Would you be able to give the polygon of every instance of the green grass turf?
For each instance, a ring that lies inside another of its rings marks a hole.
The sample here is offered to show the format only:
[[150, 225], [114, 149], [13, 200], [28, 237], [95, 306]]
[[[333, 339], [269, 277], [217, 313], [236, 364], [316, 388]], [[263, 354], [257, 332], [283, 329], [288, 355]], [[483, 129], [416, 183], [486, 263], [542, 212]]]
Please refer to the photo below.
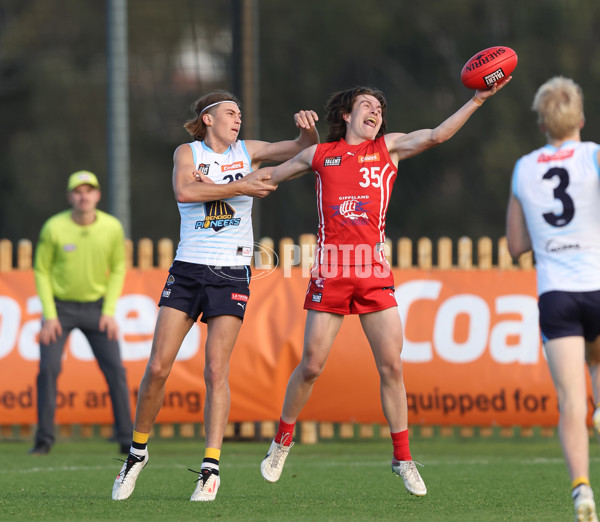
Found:
[[[224, 442], [221, 463], [221, 486], [216, 501], [208, 503], [189, 502], [197, 477], [186, 468], [199, 469], [203, 451], [203, 441], [173, 440], [152, 440], [150, 444], [150, 462], [139, 477], [136, 489], [130, 500], [115, 502], [110, 499], [112, 483], [120, 467], [115, 450], [116, 444], [97, 439], [56, 444], [49, 456], [35, 457], [26, 454], [30, 444], [22, 442], [0, 442], [0, 520], [50, 520], [71, 521], [104, 520], [183, 521], [190, 520], [307, 520], [508, 521], [548, 521], [573, 520], [569, 480], [557, 438], [469, 438], [435, 436], [431, 438], [413, 437], [411, 443], [413, 458], [426, 466], [420, 470], [429, 489], [427, 497], [417, 498], [407, 493], [400, 478], [390, 473], [391, 442], [386, 440], [351, 440], [323, 441], [316, 445], [297, 444], [292, 450], [280, 481], [274, 484], [263, 481], [258, 467], [269, 444], [264, 442]], [[600, 484], [600, 447], [591, 440], [591, 484]]]

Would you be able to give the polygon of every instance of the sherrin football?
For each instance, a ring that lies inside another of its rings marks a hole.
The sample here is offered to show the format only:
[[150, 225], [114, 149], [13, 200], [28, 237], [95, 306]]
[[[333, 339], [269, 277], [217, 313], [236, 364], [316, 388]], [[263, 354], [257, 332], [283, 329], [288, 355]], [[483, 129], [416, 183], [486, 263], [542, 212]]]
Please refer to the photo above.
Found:
[[468, 88], [473, 90], [491, 88], [493, 84], [510, 76], [513, 71], [516, 67], [518, 60], [516, 52], [511, 48], [504, 46], [495, 46], [483, 50], [476, 54], [467, 61], [462, 69], [461, 76], [462, 83]]

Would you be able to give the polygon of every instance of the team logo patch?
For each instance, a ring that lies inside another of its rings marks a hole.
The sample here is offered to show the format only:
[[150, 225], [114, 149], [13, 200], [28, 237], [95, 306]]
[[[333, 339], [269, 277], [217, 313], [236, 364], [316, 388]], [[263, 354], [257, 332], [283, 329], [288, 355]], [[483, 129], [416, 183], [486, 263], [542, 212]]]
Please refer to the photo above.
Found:
[[325, 282], [325, 278], [318, 278], [314, 279], [314, 285], [318, 288], [323, 289], [324, 287]]
[[231, 295], [231, 299], [237, 301], [247, 302], [249, 297], [247, 295], [238, 293], [232, 293]]
[[322, 293], [313, 293], [312, 297], [312, 301], [315, 302], [320, 303], [322, 300]]
[[243, 168], [243, 161], [239, 161], [232, 164], [224, 165], [221, 166], [221, 172], [225, 172], [233, 170], [237, 170]]
[[333, 206], [335, 212], [333, 216], [341, 215], [343, 218], [351, 220], [360, 220], [358, 219], [368, 220], [368, 211], [364, 208], [370, 201], [360, 201], [356, 199], [347, 199], [337, 206]]
[[197, 170], [201, 172], [204, 175], [208, 175], [210, 166], [210, 164], [206, 164], [202, 163], [200, 165], [199, 163]]
[[172, 285], [175, 281], [174, 275], [170, 274], [167, 279], [166, 283], [168, 286]]
[[379, 161], [380, 161], [380, 157], [379, 153], [373, 153], [375, 154], [363, 155], [359, 155], [358, 158], [358, 163], [374, 162]]
[[337, 166], [341, 165], [341, 156], [337, 156], [335, 157], [326, 157], [324, 160], [324, 165], [325, 167], [330, 166]]
[[243, 256], [248, 256], [252, 255], [252, 248], [248, 246], [238, 246], [236, 251], [236, 255]]
[[235, 210], [226, 202], [218, 200], [218, 201], [205, 202], [205, 219], [202, 221], [196, 221], [195, 228], [211, 229], [216, 232], [226, 227], [233, 226], [240, 226], [241, 218], [235, 218]]

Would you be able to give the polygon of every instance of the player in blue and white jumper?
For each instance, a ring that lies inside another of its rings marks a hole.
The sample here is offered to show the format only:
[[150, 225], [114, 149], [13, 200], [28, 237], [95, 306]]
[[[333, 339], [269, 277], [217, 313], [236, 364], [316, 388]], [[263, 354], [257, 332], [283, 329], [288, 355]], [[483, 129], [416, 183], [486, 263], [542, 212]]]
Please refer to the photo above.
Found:
[[[581, 141], [580, 132], [584, 125], [583, 96], [581, 88], [569, 78], [554, 77], [542, 85], [535, 95], [532, 108], [537, 112], [539, 125], [547, 140], [547, 144], [520, 158], [515, 165], [507, 214], [507, 237], [510, 254], [515, 259], [525, 252], [533, 250], [536, 264], [540, 327], [548, 364], [557, 393], [560, 413], [559, 435], [572, 485], [576, 521], [597, 521], [595, 503], [589, 479], [589, 440], [586, 422], [587, 414], [586, 363], [590, 374], [596, 405], [600, 398], [600, 376], [598, 372], [600, 357], [600, 144]], [[596, 430], [600, 431], [600, 410], [596, 409], [593, 419]]]
[[173, 187], [181, 217], [180, 242], [159, 302], [160, 307], [150, 357], [139, 391], [131, 450], [114, 483], [112, 495], [113, 500], [124, 500], [132, 494], [137, 477], [148, 461], [147, 444], [150, 432], [163, 401], [166, 381], [185, 336], [199, 317], [207, 324], [204, 376], [206, 391], [204, 418], [207, 445], [192, 501], [213, 501], [220, 485], [219, 468], [220, 454], [230, 406], [230, 393], [228, 379], [230, 357], [242, 323], [249, 297], [250, 267], [253, 250], [253, 237], [251, 215], [253, 197], [264, 197], [275, 189], [273, 185], [265, 183], [269, 175], [246, 177], [264, 162], [285, 161], [319, 140], [316, 128], [317, 115], [312, 111], [300, 111], [294, 115], [295, 124], [301, 130], [297, 139], [272, 143], [254, 140], [238, 140], [242, 119], [239, 101], [231, 93], [219, 91], [205, 95], [195, 103], [195, 117], [184, 125], [195, 141], [180, 145], [174, 153]]

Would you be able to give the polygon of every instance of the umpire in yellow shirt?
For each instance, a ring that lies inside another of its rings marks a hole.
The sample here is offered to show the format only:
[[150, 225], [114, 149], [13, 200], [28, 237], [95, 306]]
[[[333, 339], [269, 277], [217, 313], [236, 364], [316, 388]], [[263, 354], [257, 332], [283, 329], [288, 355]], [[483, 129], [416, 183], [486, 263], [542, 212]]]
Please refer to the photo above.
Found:
[[129, 392], [118, 341], [118, 327], [114, 317], [117, 301], [121, 293], [126, 273], [123, 227], [118, 219], [96, 208], [101, 196], [100, 187], [96, 175], [87, 171], [77, 171], [68, 178], [67, 198], [72, 208], [59, 213], [48, 219], [42, 227], [35, 253], [34, 269], [36, 288], [42, 304], [43, 314], [40, 336], [40, 364], [37, 386], [38, 426], [31, 455], [47, 455], [55, 441], [54, 428], [58, 378], [65, 342], [72, 329], [79, 328], [86, 337], [108, 384], [115, 422], [115, 437], [122, 453], [128, 453], [132, 429]]

